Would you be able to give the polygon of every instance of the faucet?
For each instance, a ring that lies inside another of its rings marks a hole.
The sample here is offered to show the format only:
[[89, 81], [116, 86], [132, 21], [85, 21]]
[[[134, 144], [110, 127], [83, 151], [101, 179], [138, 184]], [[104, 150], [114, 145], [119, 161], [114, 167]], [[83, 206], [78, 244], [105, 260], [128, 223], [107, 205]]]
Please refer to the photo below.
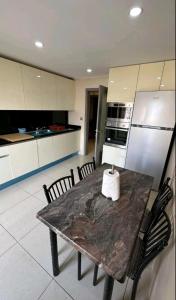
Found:
[[45, 126], [41, 126], [43, 127], [36, 127], [36, 134], [37, 134], [42, 130], [47, 129], [47, 127]]

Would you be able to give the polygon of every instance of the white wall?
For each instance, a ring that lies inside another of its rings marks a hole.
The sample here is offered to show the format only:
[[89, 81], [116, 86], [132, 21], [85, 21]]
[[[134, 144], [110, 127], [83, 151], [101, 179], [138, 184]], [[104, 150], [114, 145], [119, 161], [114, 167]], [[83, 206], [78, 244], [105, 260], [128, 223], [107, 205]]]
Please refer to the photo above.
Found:
[[85, 151], [84, 146], [85, 125], [85, 106], [86, 88], [98, 88], [100, 84], [101, 85], [108, 86], [108, 76], [109, 75], [105, 76], [91, 78], [76, 80], [76, 88], [75, 111], [71, 112], [69, 112], [69, 122], [70, 124], [79, 125], [81, 126], [80, 147], [80, 154], [84, 155]]

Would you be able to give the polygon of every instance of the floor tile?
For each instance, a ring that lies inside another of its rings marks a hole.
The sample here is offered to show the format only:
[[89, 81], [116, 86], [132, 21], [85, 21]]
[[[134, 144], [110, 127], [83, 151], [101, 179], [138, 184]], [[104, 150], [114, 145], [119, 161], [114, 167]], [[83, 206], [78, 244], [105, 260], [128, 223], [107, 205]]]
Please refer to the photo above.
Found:
[[3, 228], [0, 224], [0, 256], [11, 247], [16, 243], [16, 240]]
[[18, 203], [30, 196], [30, 194], [26, 192], [21, 189], [20, 190], [16, 184], [12, 186], [0, 191], [0, 214], [1, 214]]
[[31, 194], [33, 194], [41, 190], [43, 185], [46, 184], [50, 184], [52, 181], [52, 179], [47, 176], [44, 175], [39, 173], [39, 174], [34, 175], [25, 180], [24, 180], [19, 183], [18, 182], [18, 187]]
[[22, 238], [25, 234], [29, 232], [33, 227], [39, 223], [39, 221], [36, 217], [37, 212], [43, 208], [45, 206], [43, 202], [31, 196], [25, 200], [19, 203], [15, 206], [4, 213], [4, 214], [0, 215], [0, 224], [14, 237], [18, 240]]
[[30, 256], [18, 245], [16, 245], [13, 247], [2, 256], [0, 258], [0, 299], [5, 300], [36, 300], [46, 288], [51, 280], [51, 278]]
[[53, 280], [49, 286], [46, 290], [41, 296], [39, 299], [42, 300], [70, 300], [74, 298], [69, 297], [69, 296], [57, 283]]
[[[98, 274], [99, 281], [98, 285], [95, 287], [92, 285], [94, 264], [85, 256], [82, 257], [82, 271], [83, 277], [81, 281], [77, 281], [77, 254], [73, 253], [66, 268], [55, 278], [58, 283], [76, 300], [95, 300], [102, 299], [103, 295], [104, 285], [104, 273], [102, 269], [99, 269], [99, 276]], [[113, 291], [112, 300], [122, 300], [125, 292], [126, 282], [125, 284], [121, 284], [116, 281], [114, 283], [114, 287]]]
[[42, 201], [47, 205], [48, 203], [46, 197], [44, 193], [44, 191], [42, 188], [41, 190], [34, 194], [32, 195]]
[[[46, 225], [45, 225], [41, 223], [37, 226], [28, 234], [20, 241], [20, 243], [40, 264], [47, 272], [53, 276], [52, 269], [51, 255], [50, 246], [49, 231]], [[68, 243], [58, 236], [58, 245], [59, 261], [60, 269], [63, 270], [66, 268], [67, 263], [70, 257], [74, 250]]]

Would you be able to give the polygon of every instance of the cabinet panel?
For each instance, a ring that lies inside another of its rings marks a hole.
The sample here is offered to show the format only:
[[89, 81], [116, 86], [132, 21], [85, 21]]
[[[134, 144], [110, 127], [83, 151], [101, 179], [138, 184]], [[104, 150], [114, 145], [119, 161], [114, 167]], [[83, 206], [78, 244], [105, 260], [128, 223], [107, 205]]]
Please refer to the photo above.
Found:
[[139, 65], [133, 65], [135, 66], [119, 67], [110, 69], [109, 77], [108, 90], [108, 102], [116, 102], [122, 101], [120, 102], [129, 101], [134, 101], [137, 82], [137, 80], [139, 69]]
[[54, 154], [55, 160], [59, 159], [66, 156], [76, 152], [79, 151], [80, 145], [80, 132], [78, 131], [74, 132], [72, 132], [56, 136], [53, 137]]
[[175, 90], [175, 60], [171, 60], [173, 61], [167, 61], [165, 62], [163, 74], [160, 87], [160, 90]]
[[9, 147], [7, 146], [3, 147], [0, 147], [0, 184], [2, 184], [12, 179], [13, 179], [12, 171], [11, 166], [10, 158]]
[[14, 178], [22, 175], [29, 172], [34, 170], [38, 168], [38, 160], [37, 145], [36, 141], [30, 141], [28, 142], [20, 143], [12, 145], [9, 146], [10, 155], [11, 161], [12, 170]]
[[9, 110], [13, 109], [15, 110], [20, 109], [24, 109], [25, 107], [22, 82], [22, 77], [20, 64], [16, 63], [12, 61], [1, 58], [0, 59], [0, 109]]
[[40, 109], [47, 110], [56, 110], [56, 86], [55, 75], [52, 74], [47, 72], [41, 71], [40, 70], [41, 80], [41, 90], [42, 108]]
[[162, 74], [164, 65], [164, 62], [161, 62], [157, 63], [141, 64], [140, 67], [139, 74], [137, 86], [137, 91], [155, 91], [159, 90], [161, 79]]
[[50, 163], [54, 161], [55, 159], [54, 154], [53, 137], [47, 137], [49, 138], [45, 138], [37, 140], [38, 149], [39, 165], [40, 167]]
[[112, 164], [116, 166], [123, 167], [123, 169], [125, 165], [126, 153], [126, 149], [123, 149], [106, 145], [103, 145], [103, 152], [102, 163], [107, 163]]
[[22, 76], [23, 80], [24, 94], [26, 109], [31, 110], [33, 110], [42, 109], [43, 105], [42, 93], [41, 88], [41, 71], [35, 68], [30, 67], [23, 65], [22, 66]]
[[60, 76], [56, 76], [55, 78], [56, 80], [57, 98], [57, 110], [72, 110], [74, 109], [75, 91], [75, 81]]

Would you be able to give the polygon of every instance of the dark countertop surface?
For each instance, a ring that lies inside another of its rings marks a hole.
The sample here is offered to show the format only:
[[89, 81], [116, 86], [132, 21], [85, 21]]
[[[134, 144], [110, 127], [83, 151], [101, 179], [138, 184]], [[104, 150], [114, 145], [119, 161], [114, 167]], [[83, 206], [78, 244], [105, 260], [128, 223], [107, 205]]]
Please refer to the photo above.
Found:
[[[4, 140], [1, 137], [0, 140], [0, 147], [3, 146], [13, 145], [14, 144], [27, 142], [33, 140], [49, 137], [56, 135], [65, 134], [63, 133], [68, 133], [80, 130], [81, 128], [81, 126], [73, 125], [68, 125], [68, 128], [64, 129], [65, 130], [56, 131], [52, 133], [37, 137], [38, 136], [34, 137], [31, 136], [31, 139], [19, 141], [17, 142], [12, 142]], [[26, 132], [27, 134], [29, 133], [27, 132]]]
[[150, 190], [152, 185], [153, 179], [152, 177], [128, 170], [116, 167], [120, 174], [120, 187], [121, 191], [119, 200], [114, 202], [104, 197], [101, 193], [103, 171], [111, 166], [104, 164], [85, 179], [78, 183], [70, 190], [55, 201], [43, 209], [37, 214], [37, 218], [47, 225], [51, 229], [70, 243], [78, 250], [89, 257], [95, 263], [102, 266], [105, 272], [120, 282], [124, 281], [135, 242], [149, 197]]

